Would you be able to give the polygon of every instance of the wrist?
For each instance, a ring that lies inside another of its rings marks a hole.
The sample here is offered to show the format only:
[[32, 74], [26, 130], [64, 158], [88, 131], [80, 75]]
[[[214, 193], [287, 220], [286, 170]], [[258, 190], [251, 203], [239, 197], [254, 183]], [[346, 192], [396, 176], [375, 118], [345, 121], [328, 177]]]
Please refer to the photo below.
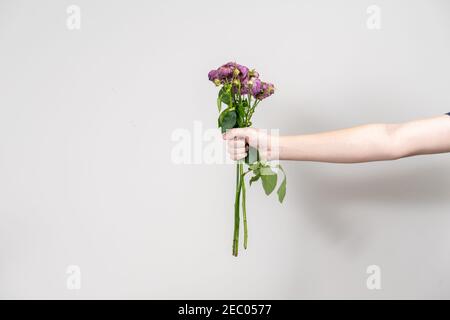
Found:
[[283, 158], [283, 150], [285, 147], [285, 138], [282, 136], [277, 135], [275, 136], [273, 135], [269, 137], [268, 142], [268, 147], [267, 160], [272, 161], [278, 160], [282, 160]]
[[272, 153], [272, 160], [304, 160], [304, 155], [299, 151], [303, 149], [298, 147], [301, 142], [298, 136], [277, 136], [275, 140], [274, 146], [274, 150]]

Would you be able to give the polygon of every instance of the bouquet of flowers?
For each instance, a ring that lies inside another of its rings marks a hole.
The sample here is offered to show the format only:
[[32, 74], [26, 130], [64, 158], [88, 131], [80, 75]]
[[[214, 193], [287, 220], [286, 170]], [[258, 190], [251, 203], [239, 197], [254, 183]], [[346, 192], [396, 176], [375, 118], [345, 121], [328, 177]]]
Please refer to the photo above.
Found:
[[[217, 100], [217, 105], [219, 113], [218, 124], [224, 134], [228, 129], [250, 127], [252, 124], [251, 120], [256, 108], [261, 101], [274, 93], [274, 84], [264, 82], [259, 79], [259, 73], [235, 62], [230, 62], [214, 70], [211, 70], [208, 74], [208, 78], [218, 87], [220, 87]], [[234, 256], [238, 256], [240, 219], [240, 205], [242, 205], [242, 214], [244, 229], [244, 249], [247, 249], [248, 233], [246, 209], [246, 195], [245, 176], [248, 174], [252, 175], [249, 181], [250, 186], [253, 182], [261, 180], [264, 191], [268, 196], [277, 187], [277, 178], [281, 171], [283, 175], [283, 179], [277, 191], [279, 201], [282, 202], [286, 193], [286, 176], [282, 167], [260, 159], [257, 149], [247, 145], [248, 151], [245, 161], [239, 160], [236, 165], [236, 188], [234, 208], [234, 232], [232, 250]], [[226, 106], [222, 112], [222, 105]]]

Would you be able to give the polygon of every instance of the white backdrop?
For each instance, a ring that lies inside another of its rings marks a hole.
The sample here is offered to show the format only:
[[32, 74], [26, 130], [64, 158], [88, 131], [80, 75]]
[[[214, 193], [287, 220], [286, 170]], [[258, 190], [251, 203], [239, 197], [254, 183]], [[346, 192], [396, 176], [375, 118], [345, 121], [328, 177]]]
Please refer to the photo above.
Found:
[[[253, 123], [262, 128], [279, 128], [281, 134], [309, 133], [374, 122], [398, 122], [450, 112], [450, 2], [445, 0], [247, 1], [86, 1], [12, 1], [0, 0], [0, 298], [289, 298], [450, 298], [450, 155], [438, 155], [367, 164], [343, 165], [294, 162], [284, 164], [288, 177], [287, 197], [281, 206], [274, 197], [267, 198], [258, 185], [248, 191], [249, 249], [235, 258], [231, 256], [235, 168], [229, 165], [175, 165], [171, 159], [173, 131], [182, 128], [193, 131], [194, 121], [201, 121], [204, 129], [216, 126], [216, 88], [207, 81], [207, 71], [231, 60], [257, 68], [264, 78], [275, 83], [277, 94], [262, 103]], [[381, 270], [381, 290], [368, 290], [366, 267], [377, 264]], [[381, 30], [367, 28], [367, 9], [372, 4], [381, 9]], [[67, 28], [68, 6], [77, 5], [81, 11], [81, 30]], [[73, 265], [81, 272], [81, 288], [71, 286], [67, 267]]]

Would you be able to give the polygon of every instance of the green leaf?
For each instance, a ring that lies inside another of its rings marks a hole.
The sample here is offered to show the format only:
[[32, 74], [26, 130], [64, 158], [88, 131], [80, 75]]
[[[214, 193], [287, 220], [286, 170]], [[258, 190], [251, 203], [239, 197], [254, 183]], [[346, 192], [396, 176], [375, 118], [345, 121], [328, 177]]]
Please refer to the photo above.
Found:
[[279, 202], [282, 203], [285, 197], [286, 193], [286, 183], [287, 185], [286, 179], [286, 175], [281, 165], [278, 165], [278, 167], [282, 173], [284, 177], [282, 182], [279, 187], [277, 191]]
[[228, 108], [226, 109], [219, 115], [218, 120], [218, 126], [221, 127], [223, 122], [224, 118], [228, 112], [234, 111], [234, 108]]
[[259, 180], [261, 176], [258, 174], [254, 176], [249, 180], [250, 187], [254, 181], [255, 182]]
[[238, 104], [236, 108], [238, 117], [237, 118], [238, 127], [243, 128], [241, 127], [245, 127], [245, 117], [246, 113], [242, 104]]
[[224, 104], [230, 105], [232, 100], [231, 91], [231, 87], [225, 86], [219, 91], [219, 96], [218, 96], [221, 102], [226, 103]]
[[224, 110], [220, 116], [219, 117], [219, 127], [221, 127], [222, 131], [222, 133], [227, 132], [225, 131], [232, 128], [235, 126], [237, 117], [235, 110], [233, 108], [229, 108], [225, 110]]
[[259, 162], [256, 162], [248, 165], [250, 169], [250, 170], [254, 171], [258, 169], [259, 171], [260, 166], [261, 166]]
[[271, 168], [269, 165], [260, 163], [261, 167], [260, 169], [261, 175], [276, 175], [276, 174]]
[[264, 167], [260, 169], [261, 174], [261, 178], [264, 190], [266, 194], [266, 195], [270, 195], [273, 191], [275, 188], [277, 184], [277, 174], [270, 169], [270, 167]]
[[231, 93], [227, 93], [225, 94], [221, 97], [221, 101], [227, 105], [231, 105], [232, 98], [231, 97]]

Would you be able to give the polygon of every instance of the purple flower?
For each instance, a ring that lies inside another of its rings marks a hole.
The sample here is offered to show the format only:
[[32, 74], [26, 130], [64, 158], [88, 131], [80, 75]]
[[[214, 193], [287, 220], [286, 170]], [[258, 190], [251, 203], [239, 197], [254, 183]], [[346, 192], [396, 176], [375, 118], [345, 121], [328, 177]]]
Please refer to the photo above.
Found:
[[254, 97], [259, 100], [265, 99], [274, 93], [274, 84], [262, 82], [259, 78], [259, 73], [253, 69], [250, 71], [248, 67], [235, 63], [237, 62], [228, 62], [215, 70], [211, 70], [208, 74], [209, 80], [214, 82], [217, 86], [226, 83], [232, 83], [233, 92], [238, 93], [240, 87], [240, 94], [245, 95], [250, 94]]
[[252, 85], [251, 92], [253, 96], [255, 96], [260, 93], [260, 92], [262, 88], [262, 83], [260, 79], [256, 78], [249, 80], [253, 83]]
[[268, 97], [274, 93], [275, 89], [273, 84], [269, 83], [262, 82], [261, 84], [261, 88], [260, 92], [255, 95], [255, 98], [259, 100], [262, 100]]
[[214, 81], [219, 78], [219, 75], [218, 70], [212, 70], [208, 73], [208, 77], [210, 81]]
[[241, 94], [245, 95], [250, 93], [251, 95], [256, 96], [259, 92], [260, 94], [262, 84], [261, 80], [257, 78], [248, 78], [250, 79], [245, 79], [242, 81], [241, 90]]
[[213, 82], [217, 85], [223, 84], [226, 80], [231, 80], [233, 76], [233, 73], [234, 67], [229, 64], [225, 64], [217, 69], [211, 70], [208, 74], [208, 79]]
[[234, 68], [230, 66], [225, 65], [218, 68], [218, 75], [220, 80], [231, 80], [233, 76], [233, 74]]
[[222, 82], [227, 81], [231, 81], [237, 78], [242, 82], [245, 78], [246, 79], [249, 73], [249, 69], [246, 66], [240, 65], [234, 62], [228, 62], [220, 67], [216, 70], [211, 70], [208, 75], [210, 81], [218, 82], [217, 79]]
[[229, 62], [225, 64], [221, 67], [228, 67], [235, 68], [237, 64], [238, 63], [233, 62]]
[[236, 67], [239, 71], [239, 77], [241, 81], [247, 78], [247, 77], [249, 73], [249, 69], [245, 66], [237, 64], [236, 63]]
[[243, 79], [241, 83], [241, 94], [244, 95], [249, 93], [248, 79]]

